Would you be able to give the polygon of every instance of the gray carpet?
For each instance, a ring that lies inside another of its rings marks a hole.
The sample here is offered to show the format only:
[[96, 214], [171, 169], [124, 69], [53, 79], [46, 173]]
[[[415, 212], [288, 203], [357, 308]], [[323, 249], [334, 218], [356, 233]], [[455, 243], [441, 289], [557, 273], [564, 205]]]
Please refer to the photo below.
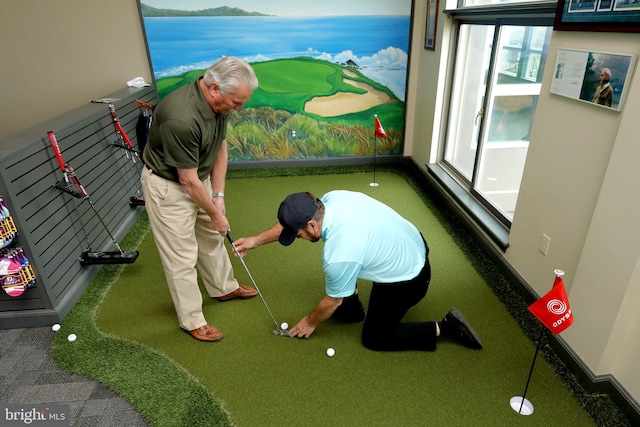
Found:
[[71, 427], [144, 427], [148, 425], [143, 418], [130, 406], [128, 402], [108, 388], [92, 380], [62, 370], [51, 360], [50, 349], [54, 333], [47, 327], [0, 330], [0, 411], [0, 425], [4, 425], [5, 417], [5, 407], [17, 404], [27, 412], [38, 405], [63, 404], [68, 406], [65, 424]]

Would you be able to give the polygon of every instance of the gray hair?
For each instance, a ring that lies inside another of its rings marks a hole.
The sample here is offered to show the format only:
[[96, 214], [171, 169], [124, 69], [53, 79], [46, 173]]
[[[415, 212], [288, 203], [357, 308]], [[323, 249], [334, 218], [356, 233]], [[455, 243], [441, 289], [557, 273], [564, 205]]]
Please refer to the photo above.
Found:
[[241, 82], [245, 82], [252, 91], [256, 89], [258, 85], [258, 81], [254, 71], [250, 65], [245, 61], [233, 56], [227, 56], [222, 58], [211, 66], [204, 74], [204, 83], [209, 88], [213, 82], [217, 83], [221, 94], [225, 95], [232, 92], [238, 87]]
[[611, 78], [611, 70], [608, 68], [603, 68], [602, 71], [603, 72], [607, 75], [607, 80], [610, 80]]
[[311, 203], [316, 205], [316, 211], [314, 215], [311, 219], [314, 221], [318, 222], [323, 219], [325, 212], [325, 207], [322, 201], [311, 193], [307, 192], [306, 191], [306, 196], [307, 198]]

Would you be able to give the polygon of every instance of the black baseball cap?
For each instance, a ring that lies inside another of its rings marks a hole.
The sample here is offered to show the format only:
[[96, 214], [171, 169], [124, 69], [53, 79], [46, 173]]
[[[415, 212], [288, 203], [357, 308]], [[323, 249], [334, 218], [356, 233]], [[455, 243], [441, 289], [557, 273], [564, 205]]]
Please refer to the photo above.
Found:
[[298, 231], [305, 226], [312, 219], [316, 212], [317, 208], [317, 204], [310, 199], [307, 192], [300, 192], [288, 195], [280, 205], [278, 213], [278, 219], [281, 225], [284, 227], [279, 237], [279, 243], [287, 247], [294, 242], [297, 236]]

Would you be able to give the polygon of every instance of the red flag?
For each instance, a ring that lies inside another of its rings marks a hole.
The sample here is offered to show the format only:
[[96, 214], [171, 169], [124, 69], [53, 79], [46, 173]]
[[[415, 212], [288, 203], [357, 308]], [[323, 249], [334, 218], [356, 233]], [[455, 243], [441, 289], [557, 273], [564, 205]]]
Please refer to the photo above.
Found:
[[374, 121], [375, 137], [386, 139], [387, 137], [386, 133], [379, 120], [377, 116], [374, 116]]
[[573, 317], [562, 277], [556, 276], [552, 289], [546, 294], [527, 308], [540, 322], [555, 334], [559, 334], [573, 324]]

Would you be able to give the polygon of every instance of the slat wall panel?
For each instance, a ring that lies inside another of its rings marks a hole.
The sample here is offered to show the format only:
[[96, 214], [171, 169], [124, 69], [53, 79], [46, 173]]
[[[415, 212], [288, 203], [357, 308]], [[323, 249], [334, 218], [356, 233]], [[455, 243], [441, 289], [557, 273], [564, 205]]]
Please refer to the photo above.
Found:
[[[119, 244], [143, 208], [129, 206], [129, 197], [141, 195], [139, 177], [142, 165], [139, 161], [132, 162], [133, 153], [113, 144], [120, 143], [107, 104], [87, 102], [87, 105], [35, 126], [27, 131], [0, 141], [0, 189], [11, 210], [20, 234], [15, 245], [23, 247], [37, 275], [37, 285], [15, 299], [0, 292], [0, 328], [43, 326], [62, 320], [100, 269], [99, 265], [81, 266], [78, 260], [83, 251], [117, 251], [109, 232]], [[158, 103], [157, 91], [152, 87], [138, 89], [128, 88], [107, 96], [118, 99], [114, 104], [122, 126], [136, 149], [138, 145], [136, 126], [142, 112], [136, 104], [136, 98], [152, 104]], [[86, 199], [77, 198], [53, 187], [64, 178], [47, 135], [49, 129], [55, 133], [64, 161], [71, 165], [90, 198]], [[89, 199], [97, 212], [92, 209]]]

